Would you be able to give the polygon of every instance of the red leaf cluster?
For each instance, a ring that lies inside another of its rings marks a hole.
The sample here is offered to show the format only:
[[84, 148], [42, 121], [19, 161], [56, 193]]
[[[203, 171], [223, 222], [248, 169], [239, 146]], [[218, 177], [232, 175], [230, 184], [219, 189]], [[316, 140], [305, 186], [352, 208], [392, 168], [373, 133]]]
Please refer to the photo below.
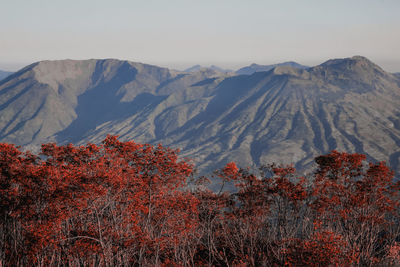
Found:
[[[201, 177], [192, 185], [186, 185], [192, 176], [192, 165], [178, 158], [177, 151], [160, 146], [118, 141], [116, 136], [108, 136], [101, 145], [90, 144], [83, 146], [44, 144], [40, 155], [34, 155], [9, 144], [0, 144], [0, 266], [39, 266], [69, 265], [76, 266], [211, 266], [312, 266], [399, 265], [399, 185], [393, 181], [393, 172], [383, 163], [368, 163], [364, 155], [333, 152], [316, 158], [318, 169], [308, 177], [299, 176], [292, 166], [265, 165], [258, 175], [238, 168], [234, 162], [229, 163], [212, 177]], [[210, 190], [205, 183], [220, 180], [222, 185], [219, 190]]]

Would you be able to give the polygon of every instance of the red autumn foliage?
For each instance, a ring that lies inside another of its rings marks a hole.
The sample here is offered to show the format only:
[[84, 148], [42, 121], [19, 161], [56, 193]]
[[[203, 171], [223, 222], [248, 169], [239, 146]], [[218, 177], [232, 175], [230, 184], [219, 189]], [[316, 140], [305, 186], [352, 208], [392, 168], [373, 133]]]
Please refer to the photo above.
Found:
[[318, 215], [316, 222], [324, 228], [335, 229], [348, 241], [352, 249], [360, 251], [360, 261], [363, 266], [373, 264], [379, 256], [387, 252], [383, 250], [394, 237], [393, 227], [397, 222], [399, 199], [399, 184], [393, 182], [394, 173], [383, 162], [375, 163], [367, 163], [365, 155], [341, 153], [334, 151], [332, 153], [315, 158], [320, 168], [317, 169], [312, 193], [314, 197], [312, 207]]
[[[399, 263], [399, 184], [394, 182], [393, 172], [383, 163], [368, 163], [364, 155], [333, 152], [316, 158], [317, 168], [314, 174], [307, 177], [299, 176], [292, 166], [265, 165], [258, 175], [238, 168], [233, 161], [217, 172], [210, 180], [222, 180], [222, 188], [214, 192], [207, 188], [208, 177], [201, 177], [190, 187], [186, 183], [192, 176], [192, 165], [178, 158], [177, 151], [163, 147], [118, 141], [115, 136], [108, 136], [101, 145], [90, 144], [83, 146], [44, 144], [40, 155], [34, 155], [9, 144], [0, 144], [0, 266], [53, 266], [57, 265], [80, 266], [210, 266], [348, 266], [395, 265]], [[236, 188], [227, 192], [225, 185]]]
[[[12, 146], [3, 145], [1, 153], [2, 175], [1, 173], [2, 212], [8, 221], [2, 223], [2, 227], [11, 227], [10, 221], [18, 223], [19, 240], [12, 240], [16, 245], [5, 250], [5, 257], [13, 258], [13, 263], [20, 264], [31, 262], [38, 264], [53, 264], [63, 262], [76, 263], [76, 259], [90, 263], [112, 265], [116, 262], [142, 262], [144, 265], [149, 258], [157, 264], [162, 262], [161, 255], [179, 259], [180, 255], [174, 255], [174, 245], [179, 243], [192, 233], [196, 226], [197, 201], [190, 192], [179, 190], [185, 185], [187, 177], [191, 174], [191, 166], [183, 161], [179, 161], [175, 151], [159, 146], [142, 145], [131, 142], [120, 142], [114, 137], [107, 137], [101, 146], [90, 145], [77, 147], [71, 145], [59, 146], [52, 144], [43, 145], [41, 158], [22, 153]], [[28, 251], [26, 259], [20, 256]], [[10, 246], [10, 242], [4, 242], [6, 246]]]
[[286, 257], [285, 266], [350, 266], [357, 263], [358, 253], [350, 249], [347, 242], [341, 236], [329, 231], [321, 231], [313, 234], [310, 238], [305, 240], [299, 239], [287, 240], [287, 247], [283, 252]]

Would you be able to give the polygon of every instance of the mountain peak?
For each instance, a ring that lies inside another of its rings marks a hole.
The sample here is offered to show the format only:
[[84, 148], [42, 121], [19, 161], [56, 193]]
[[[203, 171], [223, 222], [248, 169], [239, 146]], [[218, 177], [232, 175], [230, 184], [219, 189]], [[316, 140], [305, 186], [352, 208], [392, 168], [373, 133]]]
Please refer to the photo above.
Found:
[[364, 70], [368, 68], [373, 68], [379, 70], [382, 72], [384, 71], [377, 65], [365, 57], [357, 55], [350, 58], [332, 59], [325, 62], [320, 65], [321, 66], [326, 67], [345, 68], [350, 69], [359, 68], [363, 68]]
[[359, 55], [354, 55], [356, 56], [352, 56], [351, 59], [356, 60], [364, 60], [369, 61], [369, 59], [363, 56]]
[[301, 76], [304, 72], [304, 71], [305, 70], [301, 69], [288, 65], [279, 65], [273, 69], [273, 73], [277, 75], [284, 75], [297, 76], [297, 77]]
[[200, 72], [208, 71], [212, 71], [222, 73], [228, 73], [233, 71], [229, 69], [226, 69], [219, 67], [215, 65], [212, 65], [208, 67], [204, 67], [198, 64], [184, 70], [184, 72], [197, 72], [202, 71]]
[[254, 63], [248, 66], [241, 68], [235, 72], [237, 73], [235, 74], [244, 75], [250, 75], [256, 72], [262, 72], [269, 71], [277, 67], [282, 66], [287, 66], [299, 69], [307, 69], [308, 67], [297, 63], [292, 61], [288, 61], [290, 62], [285, 62], [276, 64], [268, 65], [261, 65]]
[[182, 71], [187, 72], [194, 72], [199, 71], [202, 67], [202, 66], [198, 64], [196, 65], [195, 65], [184, 70]]
[[327, 61], [318, 66], [311, 68], [315, 71], [322, 71], [325, 73], [336, 73], [340, 72], [344, 75], [350, 77], [361, 76], [365, 78], [369, 77], [369, 80], [375, 78], [379, 76], [387, 76], [387, 74], [384, 70], [374, 63], [367, 58], [362, 56], [354, 56], [350, 58], [332, 59]]

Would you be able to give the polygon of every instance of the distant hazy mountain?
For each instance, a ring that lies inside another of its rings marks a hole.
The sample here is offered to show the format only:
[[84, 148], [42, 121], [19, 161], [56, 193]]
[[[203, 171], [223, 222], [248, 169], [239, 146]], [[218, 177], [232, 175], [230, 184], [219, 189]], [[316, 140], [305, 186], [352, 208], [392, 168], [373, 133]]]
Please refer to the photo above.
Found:
[[202, 173], [215, 169], [230, 161], [236, 161], [242, 166], [254, 166], [272, 162], [285, 163], [295, 162], [297, 168], [309, 168], [315, 156], [335, 149], [343, 151], [366, 153], [371, 160], [387, 160], [399, 173], [400, 169], [400, 81], [393, 75], [384, 71], [366, 58], [354, 57], [328, 61], [318, 66], [306, 69], [287, 66], [279, 66], [268, 72], [258, 72], [251, 75], [234, 76], [211, 70], [200, 70], [196, 72], [178, 72], [154, 66], [118, 60], [46, 61], [33, 64], [16, 73], [11, 79], [0, 81], [0, 141], [33, 147], [43, 142], [74, 143], [99, 142], [108, 134], [119, 134], [121, 140], [133, 139], [138, 142], [161, 143], [181, 150], [181, 156], [192, 158]]
[[398, 73], [393, 73], [393, 75], [394, 75], [398, 78], [400, 79], [400, 72]]
[[197, 65], [192, 66], [184, 70], [184, 72], [194, 72], [198, 71], [203, 68], [201, 65], [197, 64]]
[[195, 65], [191, 67], [184, 70], [184, 72], [195, 72], [206, 69], [212, 70], [217, 72], [226, 73], [230, 73], [234, 71], [229, 69], [224, 69], [214, 65], [212, 65], [208, 67], [204, 67], [200, 65]]
[[283, 63], [276, 64], [270, 65], [259, 65], [254, 63], [249, 66], [244, 67], [236, 71], [236, 74], [243, 75], [250, 75], [256, 72], [269, 71], [274, 68], [280, 66], [289, 66], [294, 68], [305, 69], [309, 67], [302, 65], [295, 62], [285, 62]]
[[7, 77], [13, 73], [14, 72], [4, 71], [0, 70], [0, 80], [1, 80]]

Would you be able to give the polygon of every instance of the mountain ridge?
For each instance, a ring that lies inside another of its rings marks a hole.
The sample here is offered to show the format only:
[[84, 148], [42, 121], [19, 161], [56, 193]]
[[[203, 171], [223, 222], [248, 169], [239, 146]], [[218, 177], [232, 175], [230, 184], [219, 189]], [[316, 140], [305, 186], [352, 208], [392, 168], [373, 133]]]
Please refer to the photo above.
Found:
[[191, 72], [180, 72], [145, 64], [112, 59], [92, 60], [47, 61], [35, 63], [23, 69], [0, 83], [0, 141], [15, 143], [31, 149], [44, 142], [73, 143], [99, 142], [108, 134], [118, 134], [121, 140], [133, 139], [138, 142], [160, 143], [175, 148], [181, 148], [181, 155], [193, 159], [201, 173], [213, 170], [230, 161], [237, 161], [241, 167], [254, 167], [271, 162], [284, 163], [293, 163], [300, 169], [310, 169], [314, 157], [334, 149], [363, 153], [373, 160], [386, 160], [396, 171], [400, 171], [400, 155], [397, 151], [400, 146], [400, 109], [397, 104], [400, 100], [400, 86], [399, 79], [362, 56], [327, 61], [317, 66], [306, 68], [278, 66], [267, 71], [253, 73], [249, 75], [235, 75], [207, 70]]

